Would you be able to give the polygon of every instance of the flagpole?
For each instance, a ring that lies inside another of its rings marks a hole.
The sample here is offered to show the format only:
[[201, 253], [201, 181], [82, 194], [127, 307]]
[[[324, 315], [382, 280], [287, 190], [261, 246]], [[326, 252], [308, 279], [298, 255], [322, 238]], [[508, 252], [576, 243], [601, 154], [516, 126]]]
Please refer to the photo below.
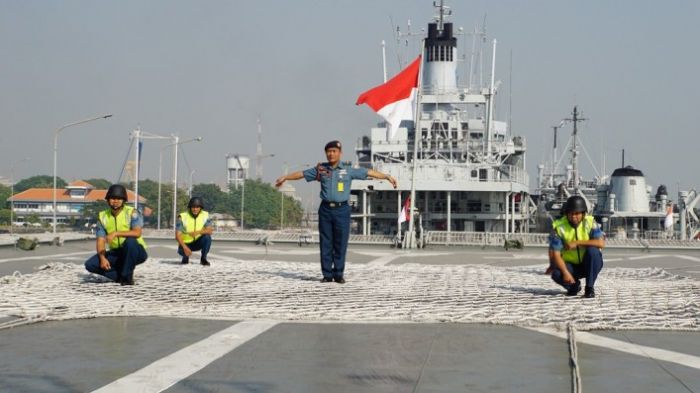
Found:
[[420, 142], [419, 134], [420, 130], [419, 124], [419, 110], [421, 106], [420, 102], [422, 96], [421, 92], [422, 86], [422, 76], [424, 65], [424, 56], [425, 40], [422, 40], [421, 49], [421, 60], [419, 70], [416, 93], [416, 104], [414, 110], [414, 141], [413, 164], [411, 174], [412, 175], [411, 182], [409, 224], [408, 230], [404, 239], [403, 248], [417, 248], [414, 220], [415, 202], [415, 183], [417, 167], [417, 163], [418, 145]]

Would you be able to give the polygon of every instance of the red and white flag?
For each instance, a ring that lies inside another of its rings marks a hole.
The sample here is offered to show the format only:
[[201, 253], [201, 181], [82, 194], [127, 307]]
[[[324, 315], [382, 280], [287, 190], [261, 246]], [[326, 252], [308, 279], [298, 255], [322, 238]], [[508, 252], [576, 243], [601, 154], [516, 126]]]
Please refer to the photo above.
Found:
[[388, 124], [388, 139], [391, 140], [395, 138], [397, 131], [402, 120], [413, 120], [413, 111], [418, 83], [421, 60], [421, 55], [410, 65], [390, 80], [363, 93], [357, 99], [356, 105], [366, 104], [386, 120]]
[[403, 223], [404, 222], [410, 221], [410, 202], [411, 200], [409, 196], [405, 201], [402, 208], [399, 218], [399, 224]]

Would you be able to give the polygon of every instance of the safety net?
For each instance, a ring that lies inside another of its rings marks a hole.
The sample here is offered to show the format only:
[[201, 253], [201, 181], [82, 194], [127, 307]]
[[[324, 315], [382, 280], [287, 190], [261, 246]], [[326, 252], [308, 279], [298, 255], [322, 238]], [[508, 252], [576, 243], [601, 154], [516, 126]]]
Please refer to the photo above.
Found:
[[675, 275], [658, 268], [605, 268], [596, 282], [597, 298], [565, 297], [564, 290], [544, 275], [542, 266], [503, 267], [482, 265], [368, 264], [350, 264], [346, 273], [347, 284], [319, 283], [320, 273], [318, 263], [236, 259], [214, 260], [211, 267], [203, 267], [197, 264], [181, 265], [175, 260], [153, 258], [136, 268], [134, 286], [123, 286], [85, 271], [83, 266], [67, 263], [49, 263], [31, 274], [14, 274], [0, 279], [0, 328], [39, 321], [116, 316], [155, 316], [242, 319], [256, 318], [289, 321], [426, 322], [488, 323], [524, 326], [547, 326], [560, 327], [570, 324], [579, 330], [613, 329], [700, 330], [699, 281]]

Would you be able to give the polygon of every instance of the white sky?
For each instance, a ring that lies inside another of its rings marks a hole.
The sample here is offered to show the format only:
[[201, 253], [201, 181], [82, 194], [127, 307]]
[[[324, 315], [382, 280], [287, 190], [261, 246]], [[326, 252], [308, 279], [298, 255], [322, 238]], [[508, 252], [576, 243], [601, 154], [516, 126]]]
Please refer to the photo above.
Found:
[[[161, 134], [178, 133], [183, 139], [201, 135], [205, 141], [182, 146], [198, 182], [224, 182], [226, 153], [256, 154], [256, 118], [262, 117], [264, 152], [276, 154], [265, 161], [264, 180], [273, 181], [288, 163], [291, 168], [323, 160], [322, 146], [330, 139], [340, 139], [346, 148], [344, 159], [355, 158], [351, 147], [381, 119], [368, 108], [353, 105], [359, 93], [381, 82], [380, 40], [387, 40], [390, 75], [399, 71], [391, 21], [405, 31], [408, 18], [414, 31], [426, 27], [434, 13], [430, 0], [248, 1], [36, 1], [0, 0], [0, 169], [0, 175], [8, 177], [12, 163], [29, 156], [31, 160], [17, 165], [15, 178], [52, 173], [52, 132], [62, 125], [103, 113], [113, 113], [115, 117], [64, 130], [59, 139], [59, 175], [67, 180], [96, 177], [116, 180], [127, 151], [130, 131], [140, 125], [143, 131]], [[700, 3], [695, 1], [568, 1], [554, 0], [452, 1], [453, 23], [470, 31], [486, 17], [489, 39], [498, 39], [497, 79], [502, 81], [497, 118], [512, 118], [512, 131], [527, 138], [529, 174], [534, 187], [536, 165], [550, 153], [552, 127], [577, 105], [588, 120], [581, 129], [584, 144], [599, 167], [605, 153], [608, 173], [620, 164], [620, 149], [626, 149], [626, 162], [642, 170], [654, 187], [663, 182], [672, 191], [700, 186], [696, 157], [700, 143], [697, 114], [700, 98], [698, 38], [700, 34]], [[158, 178], [158, 153], [165, 142], [147, 141], [144, 153], [144, 178]], [[318, 190], [295, 184], [304, 197]], [[180, 162], [181, 182], [187, 182], [190, 173]], [[170, 157], [164, 160], [164, 177], [170, 177]], [[405, 57], [415, 57], [417, 53], [400, 52]], [[584, 164], [584, 176], [593, 174]]]

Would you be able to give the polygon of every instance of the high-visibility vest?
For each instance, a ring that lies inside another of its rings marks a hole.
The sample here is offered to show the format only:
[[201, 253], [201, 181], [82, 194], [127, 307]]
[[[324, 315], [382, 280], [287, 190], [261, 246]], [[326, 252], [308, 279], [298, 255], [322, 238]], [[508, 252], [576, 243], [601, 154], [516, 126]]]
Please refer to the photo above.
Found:
[[[566, 216], [554, 221], [553, 224], [553, 228], [557, 236], [566, 244], [576, 240], [589, 240], [591, 230], [595, 227], [595, 223], [593, 217], [589, 215], [585, 215], [581, 223], [575, 228], [570, 224]], [[574, 264], [578, 264], [582, 262], [585, 254], [585, 248], [578, 247], [570, 250], [563, 249], [561, 252], [562, 259], [566, 262]]]
[[203, 229], [205, 224], [208, 220], [209, 214], [207, 211], [201, 210], [197, 217], [192, 216], [192, 215], [189, 211], [181, 213], [180, 216], [183, 226], [183, 231], [181, 234], [182, 239], [184, 243], [191, 243], [197, 240], [201, 235], [200, 233], [194, 237], [190, 236], [189, 233]]
[[[128, 206], [124, 206], [117, 216], [112, 215], [111, 209], [104, 210], [99, 213], [99, 219], [103, 227], [108, 234], [115, 232], [125, 232], [131, 230], [131, 220], [133, 214], [138, 214], [133, 207]], [[125, 240], [119, 237], [115, 237], [108, 245], [110, 250], [113, 250], [121, 248]], [[138, 237], [136, 241], [146, 249], [146, 244], [142, 237]]]

